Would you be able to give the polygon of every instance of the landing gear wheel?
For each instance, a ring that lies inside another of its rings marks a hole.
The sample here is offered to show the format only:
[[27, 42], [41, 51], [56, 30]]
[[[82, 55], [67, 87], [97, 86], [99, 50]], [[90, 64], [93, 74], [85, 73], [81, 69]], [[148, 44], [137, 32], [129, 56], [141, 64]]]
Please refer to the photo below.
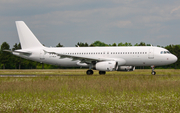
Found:
[[106, 71], [99, 71], [100, 76], [101, 75], [105, 75], [106, 73]]
[[151, 72], [152, 75], [156, 75], [156, 72], [154, 71]]
[[154, 75], [156, 75], [156, 71], [155, 73], [154, 68], [156, 66], [153, 65], [151, 66], [152, 70], [151, 74]]
[[87, 70], [86, 73], [88, 75], [93, 75], [93, 70]]

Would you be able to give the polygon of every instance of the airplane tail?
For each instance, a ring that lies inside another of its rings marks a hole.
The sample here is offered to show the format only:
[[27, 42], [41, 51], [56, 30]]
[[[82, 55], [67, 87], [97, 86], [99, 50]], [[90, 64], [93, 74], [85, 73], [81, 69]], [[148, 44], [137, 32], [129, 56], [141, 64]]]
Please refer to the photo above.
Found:
[[19, 37], [19, 38], [21, 45], [22, 49], [26, 49], [35, 48], [44, 47], [39, 41], [36, 37], [28, 27], [23, 21], [16, 21], [16, 25]]

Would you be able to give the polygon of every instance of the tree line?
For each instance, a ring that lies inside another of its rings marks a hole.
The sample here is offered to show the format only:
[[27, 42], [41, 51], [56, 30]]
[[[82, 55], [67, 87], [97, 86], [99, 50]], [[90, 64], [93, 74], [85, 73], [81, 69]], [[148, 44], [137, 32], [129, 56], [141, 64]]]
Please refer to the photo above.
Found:
[[[12, 51], [16, 50], [21, 49], [21, 44], [19, 43], [15, 43], [11, 49], [10, 46], [7, 42], [3, 42], [1, 45], [0, 52], [0, 69], [41, 69], [39, 68], [52, 69], [64, 68], [66, 67], [62, 67], [46, 64], [42, 64], [38, 62], [33, 61], [21, 58], [11, 54], [11, 53], [3, 51], [4, 50], [12, 50]], [[95, 41], [95, 42], [91, 44], [80, 42], [79, 42], [74, 46], [77, 47], [87, 47], [104, 46], [152, 46], [149, 44], [147, 44], [143, 42], [137, 43], [135, 45], [131, 45], [133, 44], [127, 42], [123, 43], [121, 42], [117, 44], [115, 43], [111, 44], [107, 44], [103, 42], [99, 41]], [[169, 65], [165, 66], [161, 66], [157, 68], [171, 68], [180, 69], [180, 45], [168, 45], [164, 47], [162, 48], [164, 48], [170, 51], [170, 52], [178, 57], [178, 61], [176, 63]], [[65, 47], [60, 43], [59, 43], [55, 46], [58, 47]], [[135, 67], [138, 68], [151, 68], [149, 67]]]

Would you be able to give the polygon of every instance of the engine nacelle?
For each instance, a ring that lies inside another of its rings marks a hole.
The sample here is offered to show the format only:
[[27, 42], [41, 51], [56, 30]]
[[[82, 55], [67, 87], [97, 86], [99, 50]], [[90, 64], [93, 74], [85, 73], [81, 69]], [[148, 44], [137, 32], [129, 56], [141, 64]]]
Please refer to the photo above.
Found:
[[118, 66], [117, 72], [118, 71], [134, 71], [135, 70], [135, 66]]
[[95, 64], [95, 69], [101, 71], [116, 71], [117, 70], [118, 64], [116, 61], [102, 61], [104, 62], [99, 62]]

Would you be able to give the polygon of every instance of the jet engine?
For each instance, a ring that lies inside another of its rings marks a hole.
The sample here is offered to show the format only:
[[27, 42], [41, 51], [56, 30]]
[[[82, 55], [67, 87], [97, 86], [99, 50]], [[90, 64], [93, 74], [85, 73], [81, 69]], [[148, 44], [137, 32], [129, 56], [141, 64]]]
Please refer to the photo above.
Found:
[[118, 67], [118, 63], [115, 61], [102, 61], [104, 62], [99, 62], [95, 64], [95, 69], [101, 71], [116, 71]]
[[134, 71], [135, 70], [135, 66], [118, 66], [117, 72], [118, 71]]

